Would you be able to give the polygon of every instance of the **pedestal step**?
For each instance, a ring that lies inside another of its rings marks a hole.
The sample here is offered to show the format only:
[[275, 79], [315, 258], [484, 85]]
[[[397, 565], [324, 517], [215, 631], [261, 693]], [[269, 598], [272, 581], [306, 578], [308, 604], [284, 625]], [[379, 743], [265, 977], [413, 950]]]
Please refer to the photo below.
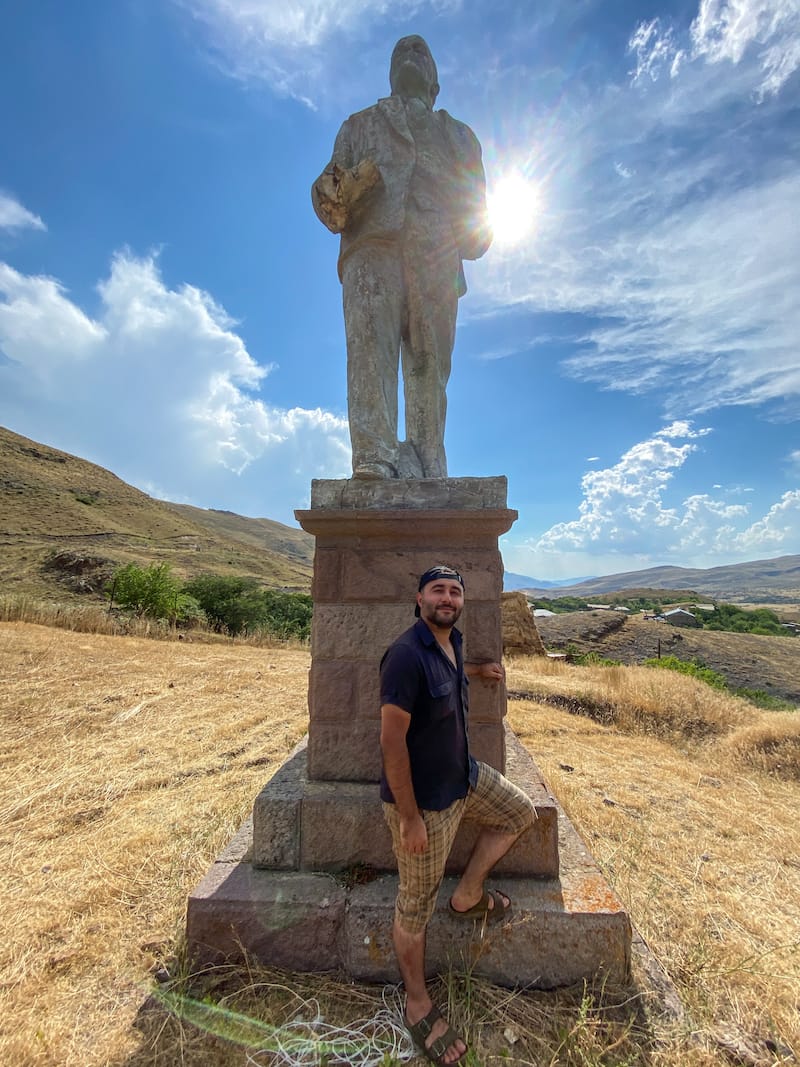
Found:
[[[263, 963], [297, 971], [342, 970], [360, 981], [399, 981], [391, 945], [396, 876], [386, 874], [367, 884], [347, 887], [330, 875], [297, 871], [269, 871], [253, 867], [251, 831], [247, 824], [188, 899], [187, 934], [190, 952], [196, 966], [241, 960], [245, 955]], [[446, 878], [428, 933], [427, 963], [430, 974], [463, 967], [500, 985], [546, 988], [569, 984], [602, 972], [616, 980], [626, 980], [630, 963], [631, 928], [626, 914], [562, 812], [559, 817], [562, 863], [559, 879], [499, 878], [491, 882], [512, 897], [514, 912], [509, 922], [490, 926], [451, 918], [446, 907], [456, 879]]]
[[[359, 865], [387, 871], [397, 870], [389, 832], [383, 817], [377, 783], [315, 781], [307, 778], [307, 751], [305, 738], [255, 799], [253, 811], [253, 865], [274, 870], [343, 871]], [[557, 809], [531, 757], [510, 730], [506, 730], [506, 775], [533, 800], [538, 819], [495, 868], [498, 875], [555, 878], [559, 874]], [[446, 869], [454, 873], [463, 869], [479, 829], [467, 819], [460, 829]]]

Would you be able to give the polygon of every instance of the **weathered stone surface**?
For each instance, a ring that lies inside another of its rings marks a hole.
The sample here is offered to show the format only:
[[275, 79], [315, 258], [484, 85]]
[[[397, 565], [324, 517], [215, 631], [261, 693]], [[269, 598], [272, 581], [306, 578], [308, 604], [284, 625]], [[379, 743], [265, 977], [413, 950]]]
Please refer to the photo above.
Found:
[[314, 479], [311, 486], [311, 509], [421, 509], [484, 508], [505, 509], [507, 505], [507, 478], [502, 476], [483, 478], [450, 478], [363, 480], [342, 479], [336, 480]]
[[253, 807], [254, 832], [253, 837], [253, 863], [259, 866], [288, 870], [297, 869], [299, 865], [300, 849], [300, 818], [307, 762], [307, 736], [295, 748], [291, 754], [256, 797]]
[[507, 655], [546, 655], [546, 651], [536, 626], [535, 621], [524, 594], [518, 591], [502, 592], [501, 610], [503, 652]]
[[289, 970], [325, 971], [337, 968], [342, 960], [339, 942], [343, 925], [346, 897], [344, 889], [329, 876], [299, 872], [260, 871], [243, 861], [235, 864], [215, 863], [188, 899], [187, 939], [190, 956], [196, 966], [213, 965], [228, 960], [242, 960], [244, 949], [249, 956]]
[[[483, 977], [500, 985], [551, 988], [572, 983], [601, 974], [623, 983], [629, 975], [631, 926], [621, 904], [598, 873], [589, 877], [567, 873], [558, 881], [494, 879], [492, 884], [512, 897], [514, 912], [510, 921], [493, 927], [451, 918], [446, 906], [457, 880], [445, 878], [436, 911], [428, 927], [426, 961], [429, 977], [453, 967]], [[391, 943], [392, 906], [396, 889], [396, 876], [386, 876], [351, 893], [342, 941], [347, 971], [363, 981], [397, 982], [398, 974]]]
[[[312, 870], [344, 870], [359, 862], [378, 869], [396, 870], [389, 831], [384, 821], [377, 785], [373, 783], [309, 780], [307, 768], [307, 749], [299, 747], [296, 754], [263, 789], [254, 806], [253, 821], [253, 863], [257, 866], [285, 866], [284, 853], [274, 841], [283, 831], [289, 835], [300, 867]], [[507, 728], [507, 774], [533, 800], [537, 813], [537, 820], [532, 829], [525, 833], [495, 869], [501, 874], [516, 876], [556, 877], [559, 871], [557, 817], [556, 808], [531, 757]], [[457, 837], [447, 870], [455, 872], [463, 868], [477, 834], [476, 826], [466, 819]], [[287, 808], [298, 822], [287, 830], [283, 798], [288, 798]]]
[[496, 682], [486, 681], [478, 677], [474, 677], [470, 679], [469, 694], [469, 701], [470, 711], [469, 720], [471, 724], [484, 723], [500, 723], [505, 715], [507, 703], [505, 687], [501, 684]]
[[466, 605], [462, 618], [467, 619], [464, 626], [465, 646], [465, 657], [468, 661], [483, 662], [499, 662], [502, 657], [502, 643], [500, 609], [499, 601], [471, 601]]
[[355, 719], [380, 719], [380, 691], [378, 666], [373, 663], [355, 662], [351, 660], [327, 661], [318, 658], [313, 660], [309, 676], [309, 709], [312, 722], [323, 721], [331, 723], [352, 724]]
[[313, 576], [312, 583], [312, 595], [315, 605], [326, 602], [340, 602], [343, 598], [341, 571], [342, 552], [338, 545], [322, 544], [318, 538], [315, 548]]
[[358, 547], [365, 538], [376, 549], [382, 540], [384, 549], [414, 549], [426, 553], [426, 561], [433, 552], [437, 558], [442, 554], [453, 562], [457, 560], [459, 551], [496, 548], [498, 537], [509, 529], [517, 517], [517, 512], [505, 509], [475, 509], [471, 511], [458, 509], [390, 510], [345, 509], [335, 510], [297, 510], [294, 515], [305, 531], [321, 539], [326, 546]]
[[309, 736], [308, 753], [308, 771], [311, 778], [324, 780], [374, 782], [379, 781], [381, 764], [380, 741], [380, 719], [370, 720], [360, 720], [347, 725], [316, 721]]
[[[516, 739], [509, 735], [509, 764], [524, 771], [519, 781], [535, 801], [543, 825], [543, 808], [557, 817], [562, 862], [559, 878], [508, 877], [498, 868], [492, 882], [512, 897], [514, 912], [510, 922], [492, 928], [451, 918], [446, 907], [456, 879], [446, 878], [429, 930], [427, 959], [429, 974], [460, 966], [500, 984], [548, 988], [593, 978], [600, 972], [619, 982], [628, 978], [632, 928], [619, 900], [607, 885], [584, 845], [557, 804], [552, 801], [530, 758]], [[259, 870], [242, 861], [215, 863], [189, 901], [187, 932], [190, 954], [201, 964], [241, 958], [243, 952], [268, 964], [301, 971], [343, 968], [355, 979], [371, 981], [396, 981], [398, 976], [391, 947], [391, 928], [397, 884], [395, 874], [347, 890], [324, 875]], [[311, 810], [315, 823], [331, 818], [331, 798], [340, 787], [323, 783], [309, 783], [312, 794]], [[365, 814], [358, 814], [358, 793], [371, 787], [343, 786], [358, 837], [365, 837]], [[389, 837], [382, 820], [373, 825]], [[329, 848], [327, 840], [318, 842], [318, 851]]]
[[[341, 550], [341, 582], [340, 599], [345, 602], [397, 601], [413, 603], [420, 574], [439, 562], [450, 565], [449, 560], [439, 558], [428, 549], [397, 551], [373, 550], [361, 547]], [[496, 549], [473, 550], [469, 552], [459, 551], [457, 558], [457, 568], [462, 575], [469, 600], [499, 600], [502, 589], [502, 561]]]
[[414, 599], [411, 603], [367, 605], [359, 604], [321, 604], [315, 607], [312, 629], [312, 659], [319, 657], [324, 660], [354, 660], [371, 659], [375, 662], [376, 668], [381, 656], [390, 643], [414, 622]]
[[477, 722], [470, 725], [469, 735], [471, 752], [477, 760], [488, 764], [504, 773], [505, 765], [505, 743], [503, 726], [499, 723], [483, 723]]

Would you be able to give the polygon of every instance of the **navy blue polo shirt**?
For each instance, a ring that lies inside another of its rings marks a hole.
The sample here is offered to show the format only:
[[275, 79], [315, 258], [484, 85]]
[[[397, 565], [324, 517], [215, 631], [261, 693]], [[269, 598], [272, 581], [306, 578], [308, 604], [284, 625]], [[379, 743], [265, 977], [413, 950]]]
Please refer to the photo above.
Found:
[[[454, 666], [425, 622], [420, 619], [391, 645], [380, 662], [381, 704], [393, 704], [408, 712], [412, 718], [406, 738], [415, 797], [419, 809], [443, 810], [467, 794], [469, 786], [477, 783], [477, 765], [469, 754], [467, 721], [468, 713], [468, 681], [463, 669], [462, 635], [456, 628], [451, 631], [451, 641], [457, 661]], [[394, 797], [382, 769], [380, 791], [382, 800], [394, 804]]]

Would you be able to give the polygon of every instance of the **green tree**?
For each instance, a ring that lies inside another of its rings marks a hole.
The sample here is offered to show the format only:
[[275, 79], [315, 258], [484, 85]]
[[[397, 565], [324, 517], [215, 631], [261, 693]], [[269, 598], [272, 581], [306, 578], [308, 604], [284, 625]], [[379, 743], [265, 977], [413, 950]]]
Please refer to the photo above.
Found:
[[284, 638], [293, 637], [306, 640], [310, 637], [311, 624], [313, 611], [313, 601], [311, 595], [300, 593], [286, 593], [270, 589], [264, 593], [266, 627], [275, 635]]
[[265, 620], [265, 608], [264, 597], [255, 579], [238, 576], [227, 576], [207, 574], [198, 576], [185, 584], [185, 591], [199, 603], [213, 628], [219, 632], [225, 631], [233, 636], [262, 628]]
[[181, 599], [181, 583], [172, 573], [169, 563], [153, 564], [146, 568], [130, 563], [116, 571], [106, 591], [112, 602], [139, 615], [157, 619], [176, 619], [191, 605]]

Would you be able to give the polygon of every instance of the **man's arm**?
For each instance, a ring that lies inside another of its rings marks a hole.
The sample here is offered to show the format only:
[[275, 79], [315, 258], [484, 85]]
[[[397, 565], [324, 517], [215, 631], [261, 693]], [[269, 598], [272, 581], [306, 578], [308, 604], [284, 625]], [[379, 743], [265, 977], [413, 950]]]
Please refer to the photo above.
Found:
[[469, 677], [480, 677], [487, 681], [500, 682], [505, 681], [505, 671], [503, 666], [499, 663], [494, 662], [476, 663], [470, 663], [464, 662], [464, 673]]
[[394, 798], [400, 822], [401, 845], [410, 853], [424, 853], [427, 848], [427, 831], [416, 801], [412, 781], [406, 737], [411, 721], [411, 715], [399, 706], [391, 704], [383, 704], [381, 708], [381, 735], [380, 740], [383, 757], [385, 775]]

